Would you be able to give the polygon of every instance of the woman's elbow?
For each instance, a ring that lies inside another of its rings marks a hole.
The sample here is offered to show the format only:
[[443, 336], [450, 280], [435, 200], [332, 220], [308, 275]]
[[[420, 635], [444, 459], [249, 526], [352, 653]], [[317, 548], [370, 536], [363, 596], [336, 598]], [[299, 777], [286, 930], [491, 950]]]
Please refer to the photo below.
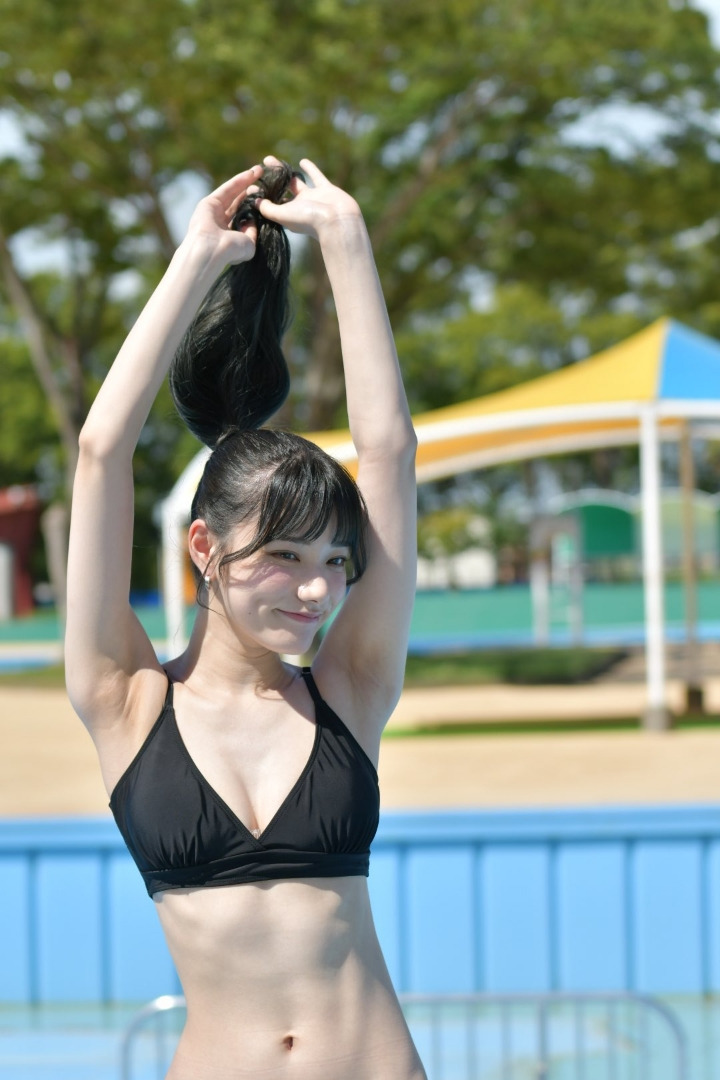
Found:
[[99, 424], [90, 418], [85, 423], [79, 434], [78, 441], [79, 456], [81, 460], [92, 461], [106, 461], [114, 457], [123, 451], [128, 440], [127, 433], [116, 429], [112, 424]]
[[401, 464], [413, 465], [417, 454], [418, 442], [417, 436], [411, 423], [400, 423], [383, 433], [381, 437], [371, 441], [356, 441], [356, 449], [359, 457], [367, 460], [378, 459], [395, 462]]

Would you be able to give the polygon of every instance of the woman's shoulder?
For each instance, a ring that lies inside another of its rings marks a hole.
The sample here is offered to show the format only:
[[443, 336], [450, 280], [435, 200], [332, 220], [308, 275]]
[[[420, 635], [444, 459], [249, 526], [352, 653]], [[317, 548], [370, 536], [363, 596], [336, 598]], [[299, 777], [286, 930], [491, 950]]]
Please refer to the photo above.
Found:
[[397, 694], [394, 689], [375, 679], [372, 672], [353, 668], [352, 664], [345, 665], [326, 655], [320, 651], [313, 662], [311, 670], [312, 677], [320, 695], [329, 707], [339, 716], [371, 758], [376, 761], [380, 736], [397, 702]]

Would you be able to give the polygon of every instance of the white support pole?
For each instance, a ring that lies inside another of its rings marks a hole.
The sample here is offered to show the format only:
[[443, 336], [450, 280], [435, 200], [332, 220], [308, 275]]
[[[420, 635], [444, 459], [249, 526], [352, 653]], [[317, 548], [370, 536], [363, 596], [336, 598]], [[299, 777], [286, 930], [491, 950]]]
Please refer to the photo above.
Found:
[[530, 524], [530, 555], [529, 578], [532, 614], [533, 642], [536, 647], [546, 647], [550, 642], [550, 555], [548, 537], [547, 520], [542, 518], [533, 518]]
[[584, 634], [583, 599], [583, 587], [584, 581], [581, 554], [578, 547], [575, 554], [574, 560], [570, 570], [570, 580], [569, 584], [570, 592], [569, 617], [570, 635], [571, 645], [578, 647], [582, 646]]
[[163, 601], [166, 624], [166, 637], [168, 658], [172, 658], [182, 652], [187, 642], [185, 631], [182, 532], [179, 522], [177, 511], [172, 499], [167, 499], [162, 506], [163, 588]]
[[660, 444], [656, 409], [654, 405], [643, 407], [640, 420], [640, 460], [642, 515], [642, 543], [645, 619], [645, 640], [647, 683], [647, 699], [644, 720], [645, 728], [655, 730], [668, 730], [672, 721], [666, 698], [664, 622], [664, 593], [661, 506]]
[[530, 584], [533, 625], [533, 638], [535, 646], [544, 647], [549, 644], [550, 636], [550, 574], [547, 556], [546, 552], [534, 552], [530, 564]]
[[564, 524], [569, 543], [567, 574], [568, 606], [568, 626], [571, 646], [578, 647], [582, 645], [583, 637], [583, 554], [583, 539], [579, 516], [576, 514], [566, 520]]
[[14, 581], [13, 570], [14, 560], [13, 551], [9, 544], [0, 543], [0, 622], [12, 620], [14, 612]]
[[682, 570], [685, 616], [685, 708], [688, 713], [694, 712], [701, 713], [705, 712], [704, 689], [702, 679], [702, 667], [699, 655], [697, 626], [698, 618], [697, 582], [695, 545], [694, 508], [695, 490], [695, 472], [692, 448], [690, 422], [686, 419], [681, 422], [679, 445], [680, 474], [682, 497]]

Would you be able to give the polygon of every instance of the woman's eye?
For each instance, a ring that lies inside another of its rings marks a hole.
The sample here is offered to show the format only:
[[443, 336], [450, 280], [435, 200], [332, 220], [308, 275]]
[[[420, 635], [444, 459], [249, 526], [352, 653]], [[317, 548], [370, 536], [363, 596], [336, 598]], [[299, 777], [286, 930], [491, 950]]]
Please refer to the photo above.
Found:
[[331, 565], [341, 567], [345, 567], [348, 561], [348, 557], [344, 556], [338, 556], [331, 559], [330, 562]]
[[271, 553], [273, 556], [282, 560], [291, 561], [295, 560], [298, 558], [296, 554], [292, 552], [286, 551], [278, 551]]

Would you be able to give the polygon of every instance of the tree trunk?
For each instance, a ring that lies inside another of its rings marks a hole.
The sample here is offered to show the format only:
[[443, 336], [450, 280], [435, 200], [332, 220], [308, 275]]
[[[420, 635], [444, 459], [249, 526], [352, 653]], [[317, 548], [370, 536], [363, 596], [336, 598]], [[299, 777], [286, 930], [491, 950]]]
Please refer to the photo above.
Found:
[[64, 630], [66, 610], [66, 585], [69, 508], [78, 456], [78, 436], [84, 413], [83, 387], [77, 346], [53, 334], [36, 308], [31, 294], [16, 267], [5, 236], [0, 229], [0, 268], [7, 293], [24, 328], [31, 362], [54, 413], [64, 452], [65, 462], [64, 500], [50, 505], [41, 518], [48, 570], [61, 629]]
[[315, 286], [310, 301], [310, 323], [311, 345], [305, 379], [308, 407], [308, 426], [311, 431], [329, 429], [336, 425], [338, 412], [344, 400], [344, 384], [339, 331], [330, 288], [319, 247], [315, 245], [309, 250], [310, 270]]
[[[77, 462], [79, 429], [75, 418], [78, 410], [62, 382], [72, 386], [75, 380], [72, 362], [69, 367], [63, 340], [48, 340], [49, 335], [46, 325], [34, 304], [31, 294], [16, 267], [4, 233], [0, 230], [0, 269], [9, 298], [16, 311], [25, 331], [30, 358], [40, 383], [54, 413], [65, 455], [66, 495], [68, 502], [71, 496], [73, 479]], [[67, 375], [64, 381], [58, 377], [58, 368]], [[53, 354], [62, 358], [59, 364], [55, 363]]]

